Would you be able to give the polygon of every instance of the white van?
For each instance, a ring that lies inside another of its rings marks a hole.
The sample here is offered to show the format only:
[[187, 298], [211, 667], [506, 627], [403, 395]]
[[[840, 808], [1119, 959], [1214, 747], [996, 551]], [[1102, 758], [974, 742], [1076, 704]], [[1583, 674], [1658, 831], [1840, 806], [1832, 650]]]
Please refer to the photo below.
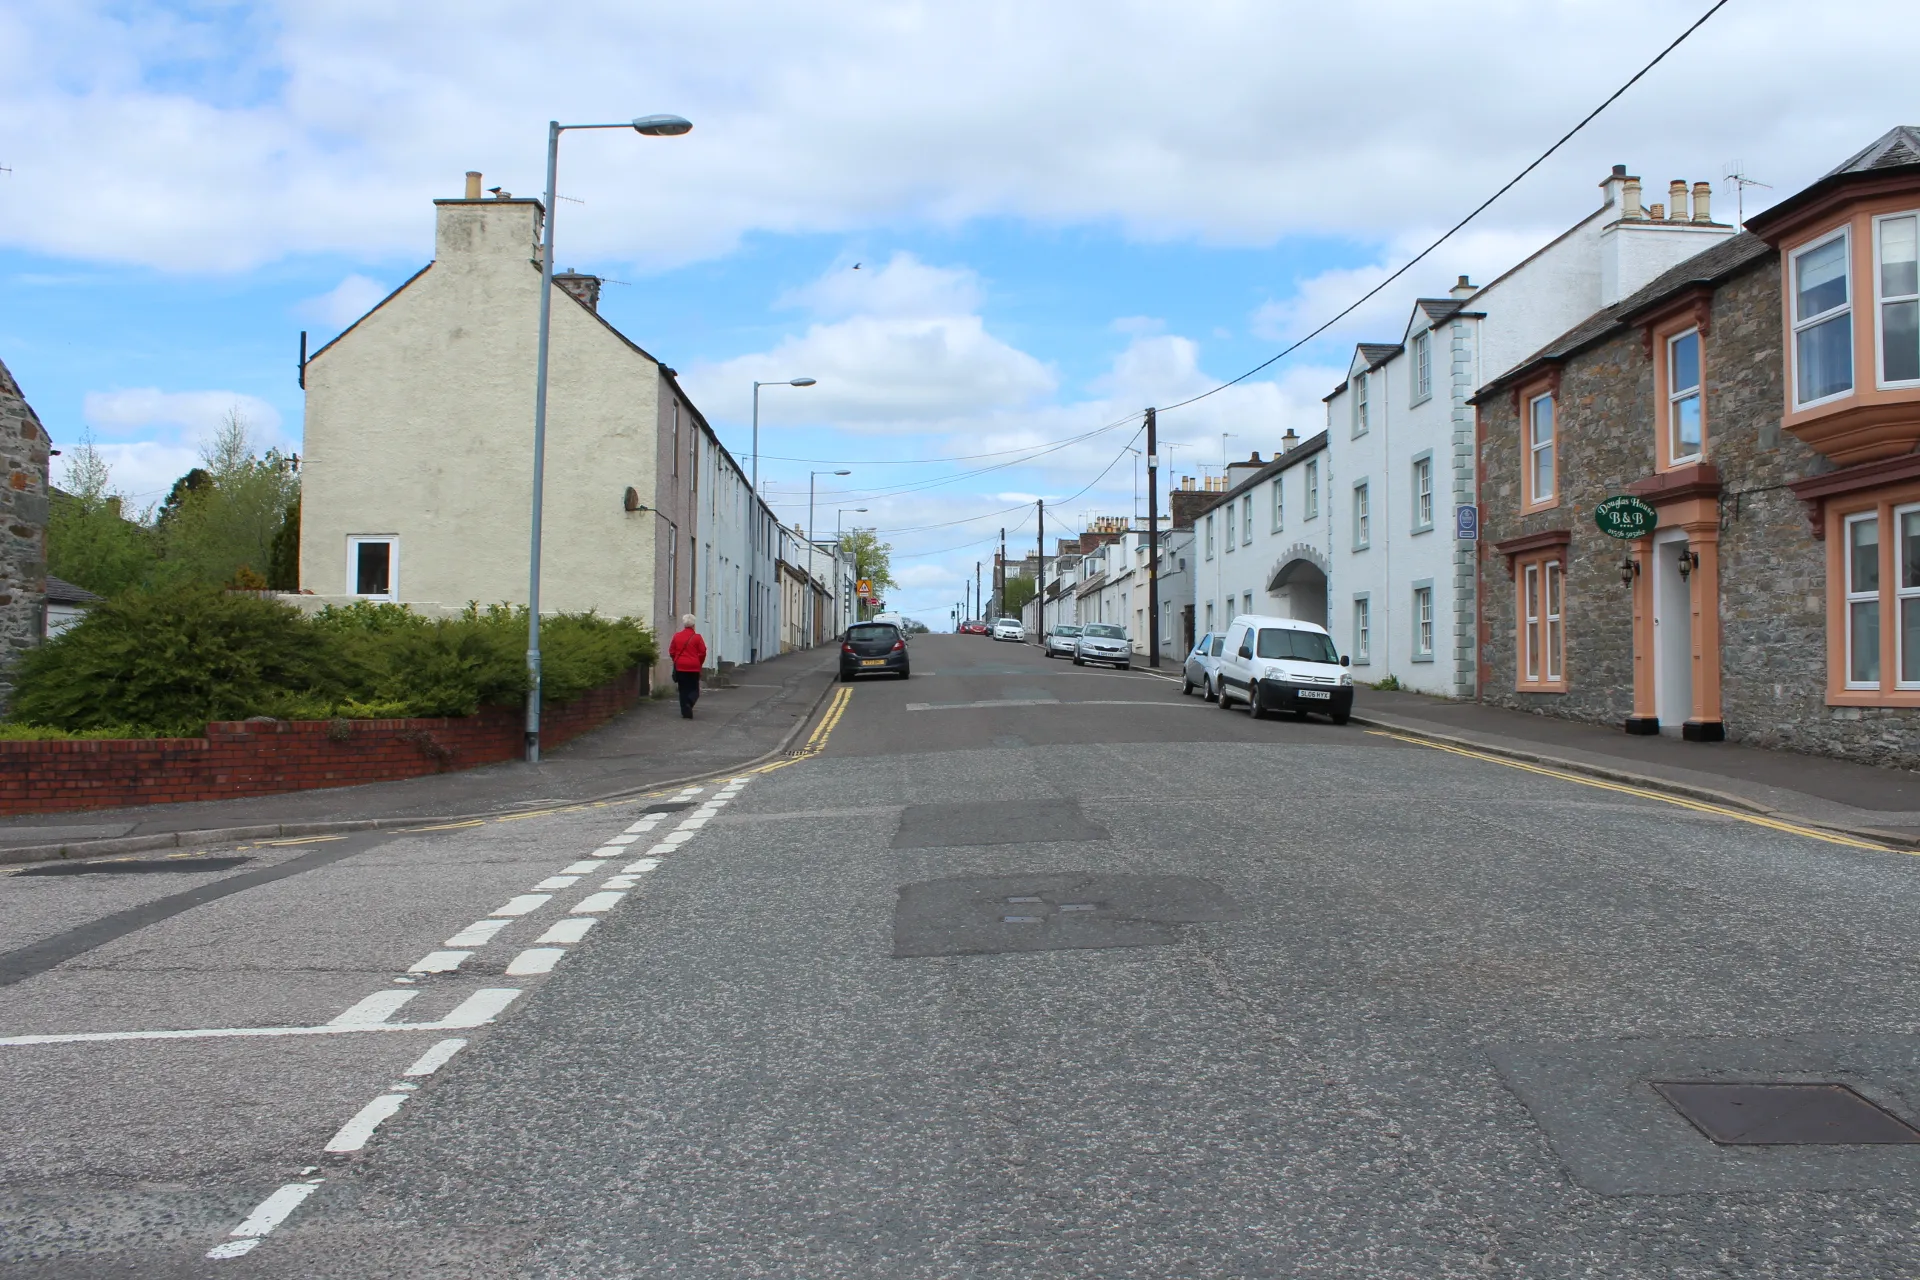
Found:
[[1296, 620], [1262, 615], [1237, 615], [1231, 621], [1219, 661], [1218, 704], [1224, 710], [1233, 702], [1243, 703], [1256, 720], [1270, 711], [1286, 710], [1301, 720], [1311, 711], [1329, 715], [1335, 725], [1348, 723], [1353, 699], [1353, 683], [1347, 657], [1339, 655], [1328, 632], [1320, 626]]

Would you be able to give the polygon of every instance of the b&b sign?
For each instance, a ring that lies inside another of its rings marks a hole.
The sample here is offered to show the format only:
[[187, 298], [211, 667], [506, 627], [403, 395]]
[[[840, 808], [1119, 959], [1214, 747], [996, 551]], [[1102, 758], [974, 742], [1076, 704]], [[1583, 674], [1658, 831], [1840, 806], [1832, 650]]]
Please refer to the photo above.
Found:
[[1617, 495], [1601, 501], [1595, 508], [1595, 522], [1601, 531], [1611, 537], [1623, 540], [1632, 540], [1652, 535], [1658, 524], [1658, 511], [1638, 496]]

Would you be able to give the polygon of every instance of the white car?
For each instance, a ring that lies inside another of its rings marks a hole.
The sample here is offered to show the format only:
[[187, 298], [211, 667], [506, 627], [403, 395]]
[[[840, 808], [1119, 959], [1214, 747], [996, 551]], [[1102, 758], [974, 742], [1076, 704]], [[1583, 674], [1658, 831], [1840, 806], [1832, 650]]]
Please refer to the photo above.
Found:
[[1132, 654], [1131, 646], [1124, 628], [1116, 624], [1092, 623], [1083, 625], [1081, 636], [1076, 640], [1073, 660], [1075, 665], [1085, 665], [1090, 662], [1110, 663], [1124, 669], [1130, 668]]
[[1082, 628], [1077, 624], [1060, 624], [1046, 634], [1043, 644], [1044, 655], [1048, 658], [1059, 656], [1072, 657]]
[[1019, 620], [1011, 618], [1001, 618], [994, 622], [992, 628], [992, 638], [997, 641], [1008, 640], [1024, 643], [1026, 636], [1024, 626]]
[[1311, 623], [1262, 615], [1242, 615], [1232, 618], [1218, 665], [1217, 704], [1225, 710], [1234, 702], [1243, 703], [1256, 720], [1272, 710], [1288, 710], [1299, 720], [1312, 711], [1328, 715], [1337, 726], [1349, 722], [1354, 693], [1348, 658], [1339, 655], [1327, 630]]

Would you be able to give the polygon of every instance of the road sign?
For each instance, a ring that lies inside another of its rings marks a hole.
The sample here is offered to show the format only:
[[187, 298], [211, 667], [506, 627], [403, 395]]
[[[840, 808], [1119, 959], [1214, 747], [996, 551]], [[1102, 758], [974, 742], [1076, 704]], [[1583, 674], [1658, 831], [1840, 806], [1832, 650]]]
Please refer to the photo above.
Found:
[[1472, 504], [1461, 504], [1456, 506], [1456, 540], [1478, 541], [1479, 519], [1477, 506]]
[[874, 594], [872, 580], [863, 578], [857, 581], [857, 594], [863, 597], [869, 597]]
[[1596, 524], [1601, 531], [1611, 537], [1623, 540], [1632, 540], [1652, 535], [1658, 524], [1658, 511], [1638, 496], [1616, 495], [1597, 504], [1594, 514]]

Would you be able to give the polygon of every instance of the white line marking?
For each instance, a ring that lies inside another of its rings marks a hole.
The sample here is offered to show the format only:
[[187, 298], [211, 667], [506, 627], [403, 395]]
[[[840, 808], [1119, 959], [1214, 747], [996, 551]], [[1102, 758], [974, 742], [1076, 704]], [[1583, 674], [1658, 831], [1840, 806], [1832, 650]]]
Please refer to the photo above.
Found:
[[475, 1027], [489, 1023], [509, 1006], [521, 993], [519, 989], [486, 988], [474, 993], [448, 1014], [440, 1023], [431, 1025], [452, 1029]]
[[257, 1246], [260, 1242], [256, 1237], [246, 1239], [230, 1240], [214, 1247], [205, 1256], [210, 1259], [225, 1259], [243, 1256]]
[[597, 858], [606, 858], [620, 855], [628, 851], [626, 846], [622, 845], [608, 844], [595, 849], [590, 856]]
[[593, 874], [601, 869], [601, 864], [591, 859], [573, 862], [559, 874], [570, 875], [580, 875]]
[[678, 848], [678, 844], [672, 844], [663, 842], [651, 846], [647, 851], [647, 855], [656, 857], [672, 853]]
[[363, 998], [329, 1023], [335, 1026], [364, 1026], [384, 1023], [401, 1008], [421, 993], [417, 989], [404, 991], [379, 991]]
[[1059, 705], [1059, 699], [1050, 698], [984, 700], [954, 703], [932, 703], [908, 702], [904, 709], [909, 712], [1015, 707], [1048, 706]]
[[603, 891], [590, 894], [571, 909], [573, 914], [599, 913], [611, 910], [625, 896], [623, 892], [609, 892]]
[[688, 819], [680, 825], [676, 833], [696, 830], [703, 827], [708, 822], [711, 815], [698, 815]]
[[581, 876], [575, 875], [554, 875], [539, 882], [533, 887], [538, 890], [557, 890], [569, 888], [576, 884]]
[[506, 976], [531, 976], [549, 973], [566, 953], [565, 947], [533, 947], [521, 951], [509, 962], [505, 970]]
[[600, 888], [614, 890], [631, 890], [637, 885], [636, 877], [623, 874], [617, 874], [608, 878], [602, 884]]
[[638, 833], [624, 833], [610, 838], [605, 843], [609, 845], [623, 846], [633, 843], [638, 837]]
[[661, 843], [670, 847], [676, 847], [692, 839], [695, 833], [687, 830], [677, 830], [664, 837]]
[[622, 873], [629, 875], [643, 874], [654, 870], [659, 864], [659, 859], [652, 857], [644, 857], [628, 865], [622, 869]]
[[439, 973], [456, 971], [461, 963], [472, 955], [471, 950], [436, 950], [428, 954], [409, 968], [408, 973]]
[[482, 946], [489, 942], [511, 922], [503, 919], [489, 919], [476, 922], [466, 927], [442, 944], [449, 948], [472, 948]]
[[744, 787], [751, 779], [746, 776], [738, 776], [730, 779], [730, 785]]
[[490, 914], [497, 917], [514, 917], [526, 915], [536, 910], [550, 900], [551, 894], [528, 894], [516, 896]]
[[361, 1150], [380, 1124], [398, 1112], [406, 1100], [406, 1095], [398, 1093], [387, 1093], [375, 1098], [344, 1124], [322, 1149], [328, 1153], [343, 1154]]
[[[255, 1208], [248, 1217], [229, 1234], [236, 1239], [249, 1239], [254, 1242], [270, 1233], [318, 1188], [319, 1181], [285, 1184], [272, 1193]], [[222, 1253], [218, 1256], [238, 1256], [242, 1251]]]
[[598, 922], [593, 917], [571, 917], [555, 923], [535, 941], [542, 944], [557, 944], [570, 945], [580, 942], [584, 937]]
[[402, 1073], [406, 1077], [417, 1077], [431, 1075], [450, 1060], [468, 1041], [463, 1038], [447, 1038], [436, 1043]]
[[631, 825], [626, 829], [627, 833], [638, 835], [648, 832], [658, 823], [660, 815], [652, 815]]

